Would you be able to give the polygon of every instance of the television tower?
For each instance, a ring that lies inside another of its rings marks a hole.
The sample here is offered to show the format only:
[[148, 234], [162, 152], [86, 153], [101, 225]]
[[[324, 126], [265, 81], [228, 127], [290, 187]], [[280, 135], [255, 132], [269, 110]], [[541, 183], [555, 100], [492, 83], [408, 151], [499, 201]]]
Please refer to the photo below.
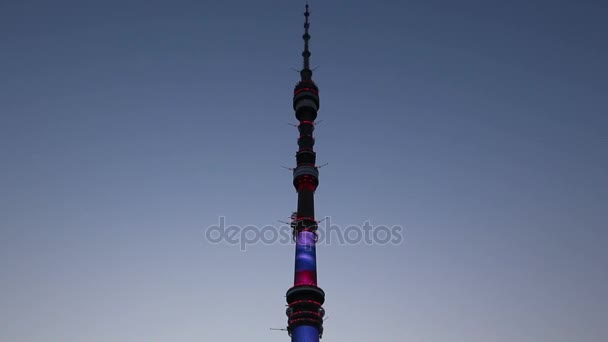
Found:
[[294, 88], [293, 106], [297, 120], [299, 133], [298, 143], [299, 149], [296, 154], [297, 165], [293, 172], [293, 184], [298, 194], [297, 211], [292, 214], [291, 225], [293, 232], [293, 237], [296, 243], [294, 285], [286, 292], [288, 324], [287, 330], [293, 342], [318, 342], [322, 336], [324, 311], [322, 307], [325, 299], [325, 293], [317, 284], [316, 261], [316, 247], [318, 223], [315, 219], [314, 210], [314, 193], [318, 185], [318, 178], [319, 172], [316, 163], [316, 155], [313, 149], [314, 143], [313, 133], [319, 105], [318, 88], [312, 80], [312, 72], [310, 68], [309, 33], [309, 7], [307, 3], [305, 12], [304, 35], [303, 67], [300, 72], [301, 79]]

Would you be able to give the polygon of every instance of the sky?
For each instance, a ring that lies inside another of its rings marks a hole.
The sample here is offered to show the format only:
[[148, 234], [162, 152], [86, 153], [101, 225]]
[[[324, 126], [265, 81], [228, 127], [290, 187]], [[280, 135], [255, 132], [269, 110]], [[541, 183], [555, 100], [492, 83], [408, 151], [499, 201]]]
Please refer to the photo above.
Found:
[[[287, 333], [268, 329], [286, 327], [284, 293], [293, 283], [293, 244], [253, 244], [244, 251], [227, 243], [213, 244], [206, 240], [206, 230], [224, 216], [226, 224], [240, 226], [280, 225], [295, 210], [297, 197], [288, 168], [294, 166], [297, 134], [291, 100], [301, 61], [304, 1], [0, 0], [0, 323], [1, 342], [139, 341], [288, 341]], [[317, 219], [328, 217], [337, 226], [370, 224], [403, 227], [401, 244], [320, 244], [317, 250], [319, 285], [326, 291], [324, 341], [605, 342], [608, 338], [608, 133], [607, 3], [599, 1], [489, 0], [311, 1], [311, 59], [321, 98], [315, 147], [320, 168], [320, 185], [315, 195]]]

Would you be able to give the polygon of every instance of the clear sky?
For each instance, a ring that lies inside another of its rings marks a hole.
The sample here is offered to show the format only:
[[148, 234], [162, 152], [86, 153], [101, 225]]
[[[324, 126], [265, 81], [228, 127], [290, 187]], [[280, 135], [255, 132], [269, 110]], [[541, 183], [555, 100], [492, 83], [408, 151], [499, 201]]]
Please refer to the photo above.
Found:
[[[286, 326], [284, 293], [293, 282], [293, 245], [257, 244], [242, 252], [236, 246], [207, 243], [204, 230], [224, 215], [228, 224], [264, 226], [288, 217], [297, 205], [291, 174], [280, 166], [294, 166], [297, 134], [291, 98], [301, 60], [304, 1], [170, 1], [0, 0], [0, 323], [1, 342], [139, 341], [288, 341], [287, 333], [268, 330]], [[604, 342], [608, 340], [608, 104], [608, 20], [606, 1], [437, 1], [316, 1], [311, 1], [311, 57], [321, 94], [320, 124], [315, 133], [321, 174], [316, 199], [317, 217], [331, 216], [332, 223], [343, 226], [364, 223], [404, 226], [402, 245], [325, 245], [318, 248], [319, 285], [327, 292], [324, 341]]]

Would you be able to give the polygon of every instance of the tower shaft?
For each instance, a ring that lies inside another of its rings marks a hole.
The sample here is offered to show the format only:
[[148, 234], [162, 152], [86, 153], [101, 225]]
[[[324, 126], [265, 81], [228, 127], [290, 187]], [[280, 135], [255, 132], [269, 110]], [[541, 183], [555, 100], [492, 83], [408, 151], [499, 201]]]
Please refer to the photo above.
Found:
[[288, 319], [288, 331], [293, 342], [318, 342], [322, 335], [324, 310], [322, 306], [325, 299], [324, 291], [317, 284], [316, 252], [317, 230], [317, 223], [314, 210], [314, 193], [318, 185], [318, 179], [319, 173], [316, 164], [316, 154], [314, 150], [314, 124], [319, 106], [319, 95], [318, 88], [312, 80], [312, 72], [310, 68], [309, 33], [309, 6], [306, 5], [304, 35], [303, 68], [300, 72], [301, 78], [294, 90], [293, 105], [296, 117], [299, 122], [298, 129], [299, 133], [298, 144], [299, 148], [296, 154], [297, 165], [293, 172], [293, 184], [298, 194], [297, 210], [292, 216], [293, 237], [296, 243], [294, 281], [294, 286], [287, 291], [286, 297], [288, 305], [287, 313]]

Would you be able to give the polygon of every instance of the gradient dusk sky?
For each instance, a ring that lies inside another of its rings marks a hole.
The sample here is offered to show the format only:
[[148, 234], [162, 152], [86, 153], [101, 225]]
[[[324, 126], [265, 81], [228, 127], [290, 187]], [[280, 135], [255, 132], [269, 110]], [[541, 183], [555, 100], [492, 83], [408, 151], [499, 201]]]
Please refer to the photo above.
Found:
[[[286, 123], [296, 123], [291, 101], [301, 62], [304, 1], [0, 0], [0, 342], [88, 342], [289, 341], [287, 333], [268, 329], [286, 327], [284, 293], [293, 283], [294, 246], [289, 244], [256, 244], [247, 248], [206, 242], [205, 230], [224, 215], [228, 225], [277, 225], [297, 207], [290, 172], [280, 167], [295, 165], [297, 130]], [[320, 245], [317, 250], [319, 284], [327, 293], [324, 341], [493, 342], [607, 342], [608, 336], [608, 5], [607, 1], [463, 0], [365, 1], [313, 0], [311, 4], [311, 58], [321, 98], [315, 147], [321, 168], [316, 200], [317, 219], [329, 216], [335, 225], [399, 225], [405, 229], [400, 245]]]

